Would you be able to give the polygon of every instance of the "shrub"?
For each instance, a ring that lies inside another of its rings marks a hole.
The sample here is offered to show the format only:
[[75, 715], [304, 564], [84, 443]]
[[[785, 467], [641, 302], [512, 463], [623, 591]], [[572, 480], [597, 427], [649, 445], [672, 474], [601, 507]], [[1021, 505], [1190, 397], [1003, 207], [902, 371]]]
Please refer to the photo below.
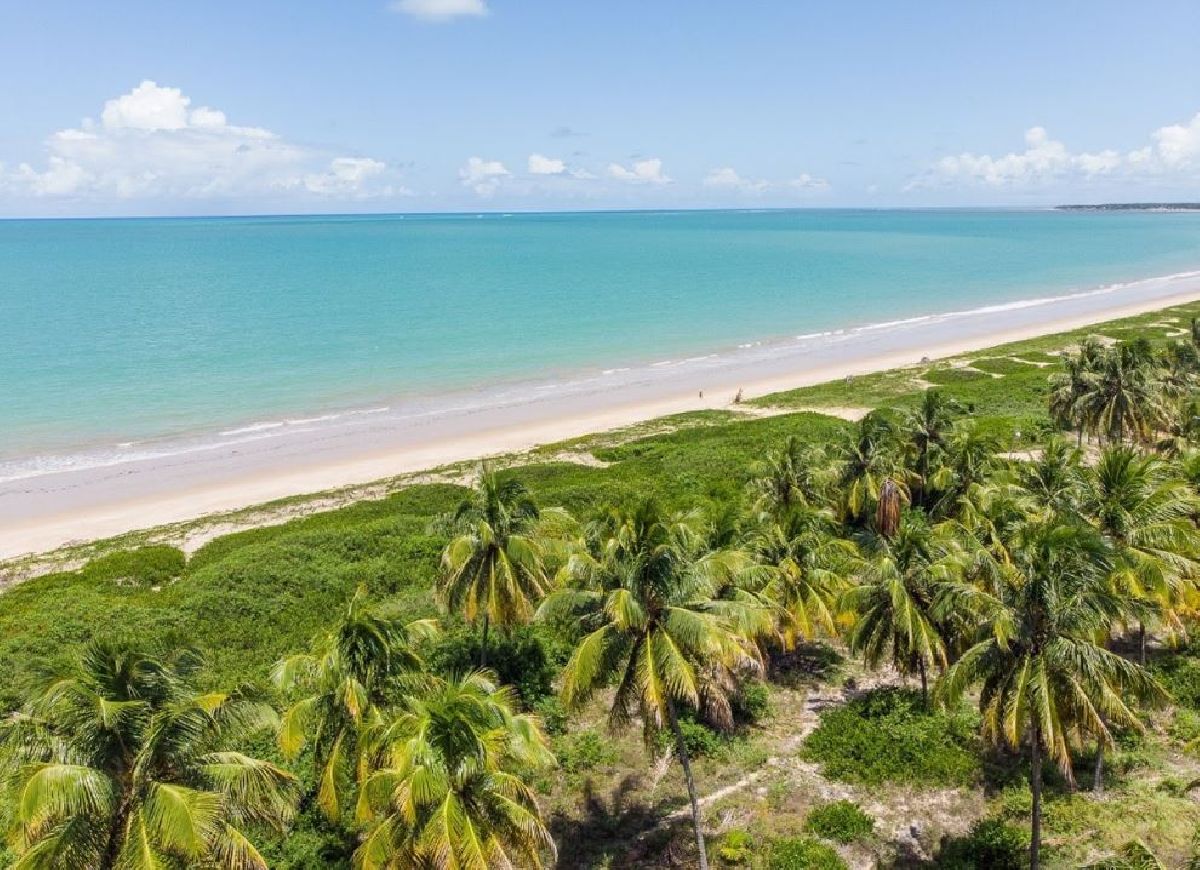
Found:
[[819, 836], [842, 843], [849, 843], [868, 837], [874, 831], [874, 819], [860, 808], [858, 804], [848, 800], [840, 800], [816, 807], [809, 814], [805, 823], [806, 830]]
[[554, 748], [560, 770], [569, 774], [573, 774], [616, 763], [619, 757], [612, 740], [594, 729], [588, 729], [572, 734], [565, 735], [554, 741]]
[[792, 837], [774, 841], [771, 845], [767, 861], [768, 870], [846, 870], [847, 866], [834, 849], [809, 837]]
[[969, 784], [979, 774], [980, 766], [973, 718], [965, 709], [951, 713], [924, 710], [918, 692], [888, 688], [873, 691], [841, 707], [824, 712], [818, 727], [806, 740], [802, 753], [806, 758], [822, 763], [825, 775], [838, 779], [875, 784], [887, 781], [940, 786]]
[[735, 722], [742, 724], [755, 724], [770, 714], [770, 688], [760, 680], [747, 680], [740, 686], [739, 691], [731, 698], [731, 707]]
[[182, 551], [169, 546], [155, 545], [141, 547], [134, 550], [116, 552], [91, 560], [81, 573], [85, 579], [93, 581], [116, 581], [138, 586], [160, 586], [178, 577], [183, 573], [186, 563], [186, 557]]
[[[705, 725], [691, 719], [680, 717], [679, 722], [680, 730], [683, 736], [683, 741], [690, 757], [711, 756], [718, 756], [726, 749], [726, 741], [722, 736]], [[660, 731], [656, 739], [660, 751], [674, 751], [676, 747], [674, 732], [668, 728]]]
[[1152, 664], [1151, 669], [1154, 675], [1179, 705], [1188, 709], [1200, 711], [1200, 662], [1190, 653], [1182, 651], [1164, 657]]
[[[507, 631], [492, 631], [489, 636], [487, 654], [487, 668], [495, 672], [501, 682], [513, 688], [526, 708], [534, 708], [553, 693], [552, 683], [557, 670], [536, 627], [519, 626]], [[480, 648], [480, 633], [471, 626], [461, 626], [445, 634], [435, 645], [429, 657], [430, 666], [443, 673], [466, 673], [478, 667]]]
[[754, 854], [754, 841], [750, 834], [744, 831], [734, 830], [727, 833], [722, 840], [717, 850], [718, 857], [724, 864], [733, 865], [741, 865], [749, 863]]
[[944, 838], [934, 866], [948, 870], [1019, 870], [1027, 865], [1027, 839], [1022, 831], [997, 819], [985, 819], [976, 823], [967, 835], [957, 838]]

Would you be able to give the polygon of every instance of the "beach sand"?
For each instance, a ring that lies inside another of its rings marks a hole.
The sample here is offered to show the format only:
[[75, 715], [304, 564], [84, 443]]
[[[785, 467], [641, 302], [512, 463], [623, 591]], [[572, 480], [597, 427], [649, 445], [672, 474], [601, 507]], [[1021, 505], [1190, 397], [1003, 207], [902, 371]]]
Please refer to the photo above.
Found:
[[29, 477], [0, 483], [0, 559], [50, 551], [69, 543], [89, 541], [259, 504], [281, 498], [354, 485], [461, 461], [518, 451], [686, 411], [730, 408], [739, 389], [747, 399], [854, 375], [900, 367], [1163, 308], [1200, 299], [1200, 273], [1186, 273], [1073, 296], [875, 326], [712, 357], [702, 365], [647, 369], [581, 390], [535, 392], [526, 399], [489, 407], [485, 404], [443, 413], [359, 420], [353, 425], [300, 430], [188, 452]]

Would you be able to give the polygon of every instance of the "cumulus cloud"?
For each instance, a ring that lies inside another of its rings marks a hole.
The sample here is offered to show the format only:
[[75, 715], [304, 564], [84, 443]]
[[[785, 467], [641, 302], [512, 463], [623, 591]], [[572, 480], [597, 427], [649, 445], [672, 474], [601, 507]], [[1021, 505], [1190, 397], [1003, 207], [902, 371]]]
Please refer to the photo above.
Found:
[[801, 190], [825, 190], [829, 188], [830, 184], [826, 179], [814, 176], [808, 173], [801, 173], [800, 175], [788, 181], [788, 186], [794, 189]]
[[1161, 127], [1149, 134], [1152, 143], [1124, 153], [1111, 149], [1092, 152], [1072, 152], [1063, 141], [1052, 138], [1044, 127], [1036, 126], [1025, 131], [1025, 149], [997, 156], [968, 152], [942, 157], [925, 173], [909, 184], [905, 189], [911, 189], [956, 182], [973, 183], [994, 187], [1035, 187], [1067, 179], [1089, 179], [1098, 177], [1117, 176], [1133, 178], [1174, 173], [1188, 174], [1200, 169], [1200, 113], [1189, 122]]
[[391, 9], [425, 21], [444, 22], [463, 17], [485, 17], [489, 11], [485, 0], [395, 0], [390, 5]]
[[98, 121], [86, 118], [78, 128], [63, 129], [46, 139], [47, 158], [43, 169], [24, 162], [8, 173], [0, 172], [0, 184], [15, 196], [62, 197], [93, 201], [148, 199], [256, 198], [301, 195], [351, 198], [395, 194], [398, 190], [388, 183], [388, 166], [371, 158], [337, 156], [287, 142], [265, 128], [230, 124], [224, 112], [207, 106], [192, 107], [191, 100], [178, 89], [144, 81], [132, 91], [105, 102]]
[[486, 160], [474, 156], [469, 158], [467, 162], [459, 171], [459, 177], [462, 184], [472, 189], [481, 196], [490, 197], [495, 193], [503, 179], [512, 175], [503, 163], [497, 160]]
[[567, 169], [565, 162], [560, 159], [547, 157], [536, 152], [528, 156], [528, 172], [533, 175], [562, 175], [566, 173]]
[[658, 158], [650, 158], [642, 160], [634, 161], [631, 166], [627, 167], [617, 163], [610, 163], [607, 171], [610, 178], [635, 183], [661, 185], [671, 183], [671, 178], [665, 175], [662, 170], [662, 161]]
[[758, 180], [743, 178], [733, 167], [724, 167], [711, 170], [702, 182], [705, 187], [735, 190], [743, 192], [755, 193], [764, 191], [771, 186], [766, 180]]

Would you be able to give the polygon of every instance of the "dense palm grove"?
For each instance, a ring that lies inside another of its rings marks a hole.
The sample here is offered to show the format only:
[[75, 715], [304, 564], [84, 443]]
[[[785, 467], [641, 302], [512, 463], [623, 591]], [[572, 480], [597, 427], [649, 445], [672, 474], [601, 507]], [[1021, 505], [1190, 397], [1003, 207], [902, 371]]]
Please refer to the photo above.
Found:
[[471, 497], [435, 523], [450, 538], [441, 555], [437, 596], [447, 614], [469, 621], [477, 635], [453, 668], [430, 667], [441, 629], [435, 620], [407, 621], [358, 592], [328, 631], [273, 667], [270, 686], [202, 693], [196, 686], [197, 654], [123, 639], [94, 641], [69, 673], [44, 673], [24, 688], [25, 704], [4, 723], [2, 748], [13, 815], [9, 843], [19, 868], [266, 867], [254, 838], [289, 826], [298, 813], [316, 814], [341, 835], [355, 867], [541, 867], [556, 854], [530, 780], [555, 763], [539, 718], [521, 698], [517, 678], [488, 667], [493, 646], [522, 624], [538, 623], [571, 650], [555, 684], [564, 710], [603, 703], [611, 729], [640, 728], [649, 752], [668, 744], [685, 776], [699, 867], [708, 867], [708, 846], [683, 726], [692, 721], [727, 730], [742, 688], [799, 643], [825, 638], [918, 688], [923, 705], [977, 704], [982, 737], [1004, 752], [1025, 757], [1031, 801], [1028, 862], [1040, 866], [1042, 771], [1049, 764], [1074, 788], [1078, 756], [1095, 754], [1092, 789], [1103, 789], [1103, 765], [1119, 734], [1143, 728], [1145, 711], [1170, 701], [1146, 667], [1148, 649], [1185, 638], [1200, 600], [1200, 453], [1196, 453], [1200, 330], [1171, 344], [1084, 341], [1051, 377], [1050, 414], [1061, 431], [1034, 447], [1013, 452], [975, 424], [971, 412], [932, 387], [914, 409], [873, 411], [857, 422], [851, 437], [824, 445], [790, 439], [763, 452], [741, 505], [677, 511], [646, 498], [627, 499], [580, 518], [540, 504], [517, 478], [483, 467]]

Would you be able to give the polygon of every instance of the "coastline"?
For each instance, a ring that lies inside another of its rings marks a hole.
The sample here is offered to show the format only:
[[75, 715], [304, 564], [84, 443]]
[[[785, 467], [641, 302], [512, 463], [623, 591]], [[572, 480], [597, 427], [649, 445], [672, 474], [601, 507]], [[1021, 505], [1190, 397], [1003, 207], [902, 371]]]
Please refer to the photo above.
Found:
[[623, 371], [624, 378], [584, 380], [576, 390], [549, 390], [503, 404], [466, 406], [446, 411], [359, 417], [352, 426], [298, 429], [247, 440], [235, 440], [201, 449], [17, 478], [0, 483], [0, 560], [41, 553], [71, 544], [245, 508], [288, 497], [352, 486], [464, 461], [520, 451], [688, 411], [729, 409], [738, 390], [748, 399], [846, 377], [905, 366], [1153, 311], [1200, 299], [1200, 272], [1188, 272], [1068, 295], [941, 314], [797, 337], [796, 341], [743, 348], [738, 353], [708, 355]]

